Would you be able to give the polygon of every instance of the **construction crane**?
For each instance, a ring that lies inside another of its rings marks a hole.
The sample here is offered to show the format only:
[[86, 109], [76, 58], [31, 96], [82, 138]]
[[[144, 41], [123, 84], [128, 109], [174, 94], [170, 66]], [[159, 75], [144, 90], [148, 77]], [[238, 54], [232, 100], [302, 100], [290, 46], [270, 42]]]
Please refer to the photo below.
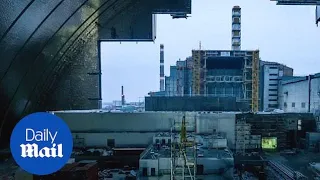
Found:
[[315, 13], [316, 21], [317, 26], [320, 20], [320, 0], [270, 0], [273, 1], [277, 1], [277, 5], [311, 5], [316, 6], [316, 15]]

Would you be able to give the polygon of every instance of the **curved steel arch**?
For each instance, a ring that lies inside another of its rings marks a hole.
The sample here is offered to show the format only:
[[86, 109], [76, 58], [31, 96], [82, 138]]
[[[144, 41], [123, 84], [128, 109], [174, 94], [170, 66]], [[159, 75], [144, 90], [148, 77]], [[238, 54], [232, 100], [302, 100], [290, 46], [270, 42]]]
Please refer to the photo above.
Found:
[[[174, 11], [191, 12], [191, 0], [153, 0], [151, 4], [150, 0], [52, 0], [48, 1], [34, 0], [3, 0], [0, 4], [0, 37], [0, 122], [0, 147], [8, 142], [12, 129], [21, 116], [37, 111], [63, 109], [91, 108], [97, 108], [101, 97], [101, 93], [98, 88], [92, 89], [101, 83], [98, 76], [90, 76], [101, 73], [98, 61], [98, 46], [99, 38], [105, 39], [112, 36], [109, 31], [110, 27], [128, 28], [122, 20], [139, 24], [136, 31], [143, 31], [136, 38], [141, 39], [149, 32], [142, 29], [148, 28], [150, 17], [142, 18], [154, 12], [165, 14], [170, 14], [169, 7]], [[130, 17], [130, 13], [122, 15], [127, 10], [136, 15], [142, 19], [134, 19]], [[122, 37], [131, 37], [126, 34], [129, 29], [122, 30]], [[146, 7], [144, 12], [138, 11]], [[184, 2], [187, 2], [185, 11]], [[67, 100], [69, 94], [72, 98]]]
[[[85, 8], [92, 10], [94, 1], [90, 0], [78, 0], [76, 4], [81, 4], [76, 7], [70, 9], [74, 10], [56, 25], [48, 37], [39, 40], [40, 44], [35, 46], [38, 47], [33, 54], [26, 51], [32, 48], [38, 37], [37, 36], [42, 29], [49, 27], [43, 24], [49, 23], [48, 18], [52, 19], [59, 16], [58, 11], [62, 9], [61, 7], [67, 3], [72, 3], [72, 0], [59, 0], [52, 2], [51, 10], [47, 12], [45, 16], [37, 21], [40, 23], [34, 28], [30, 28], [31, 33], [24, 37], [21, 42], [17, 42], [16, 39], [10, 39], [9, 34], [12, 35], [18, 26], [22, 26], [21, 23], [25, 23], [21, 19], [30, 19], [30, 17], [25, 17], [27, 11], [29, 16], [32, 14], [29, 8], [35, 8], [35, 0], [30, 1], [16, 17], [7, 29], [3, 31], [0, 41], [2, 46], [7, 45], [10, 47], [0, 50], [3, 56], [7, 49], [15, 45], [15, 51], [12, 51], [5, 59], [0, 62], [2, 69], [0, 72], [0, 98], [1, 102], [0, 107], [0, 118], [1, 122], [0, 135], [1, 144], [9, 138], [2, 136], [7, 135], [21, 115], [28, 111], [28, 105], [32, 104], [31, 101], [41, 101], [38, 96], [34, 94], [38, 93], [43, 94], [41, 87], [46, 85], [51, 77], [54, 73], [55, 68], [60, 61], [64, 60], [66, 55], [71, 51], [69, 50], [77, 46], [77, 40], [88, 35], [87, 30], [91, 31], [97, 27], [90, 28], [102, 14], [110, 14], [110, 9], [123, 6], [118, 3], [124, 3], [124, 1], [113, 0], [100, 0], [101, 4], [97, 6], [93, 13], [84, 15]], [[58, 33], [63, 34], [63, 30], [68, 29], [72, 23], [79, 27], [71, 30], [64, 42], [58, 46], [54, 47], [54, 45], [60, 37]], [[43, 57], [47, 52], [55, 52], [54, 56]], [[22, 110], [16, 110], [16, 105], [23, 105]], [[29, 111], [37, 111], [37, 107], [35, 104]], [[18, 101], [27, 96], [27, 101]], [[77, 22], [70, 22], [71, 19], [78, 19]], [[18, 67], [19, 64], [26, 65], [22, 67]], [[9, 3], [12, 1], [8, 0], [5, 2]], [[41, 76], [47, 77], [44, 80]], [[81, 22], [81, 18], [86, 20]], [[28, 60], [24, 64], [23, 60]], [[1, 25], [4, 23], [2, 18]], [[115, 13], [110, 16], [116, 16]], [[16, 81], [12, 82], [13, 78]], [[22, 94], [26, 92], [27, 95]], [[24, 59], [26, 57], [29, 59]], [[123, 9], [118, 10], [122, 11]]]

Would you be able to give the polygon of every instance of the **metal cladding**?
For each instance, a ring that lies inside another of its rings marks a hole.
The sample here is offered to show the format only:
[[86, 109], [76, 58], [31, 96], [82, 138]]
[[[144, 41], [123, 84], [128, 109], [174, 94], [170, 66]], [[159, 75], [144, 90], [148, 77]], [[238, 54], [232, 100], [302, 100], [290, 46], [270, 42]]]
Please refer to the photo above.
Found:
[[164, 46], [162, 43], [160, 46], [160, 91], [164, 91]]
[[241, 8], [238, 6], [234, 6], [232, 10], [232, 50], [241, 50]]

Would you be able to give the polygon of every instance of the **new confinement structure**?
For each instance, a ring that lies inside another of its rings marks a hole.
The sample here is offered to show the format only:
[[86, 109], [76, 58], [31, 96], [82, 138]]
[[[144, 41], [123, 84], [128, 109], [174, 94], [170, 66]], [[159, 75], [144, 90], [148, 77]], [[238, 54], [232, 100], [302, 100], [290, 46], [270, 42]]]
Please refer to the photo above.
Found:
[[203, 50], [192, 50], [193, 67], [192, 94], [196, 96], [199, 95], [219, 97], [236, 97], [238, 102], [247, 102], [250, 106], [252, 111], [258, 111], [259, 98], [258, 94], [259, 88], [259, 51], [233, 51]]

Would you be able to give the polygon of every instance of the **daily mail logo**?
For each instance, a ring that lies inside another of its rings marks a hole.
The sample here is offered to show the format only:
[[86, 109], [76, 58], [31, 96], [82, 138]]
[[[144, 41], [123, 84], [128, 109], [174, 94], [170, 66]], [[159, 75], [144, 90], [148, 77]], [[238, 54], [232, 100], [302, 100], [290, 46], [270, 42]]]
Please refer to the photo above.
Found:
[[26, 131], [26, 142], [32, 142], [34, 141], [39, 142], [43, 142], [48, 141], [46, 142], [51, 142], [52, 146], [50, 147], [44, 147], [40, 149], [39, 148], [38, 144], [34, 143], [30, 144], [30, 143], [26, 144], [22, 144], [20, 145], [21, 149], [21, 156], [25, 158], [25, 157], [36, 158], [40, 157], [41, 158], [48, 157], [46, 158], [54, 157], [52, 158], [58, 157], [62, 158], [63, 156], [62, 147], [63, 149], [63, 144], [58, 144], [54, 143], [58, 133], [58, 130], [53, 133], [48, 129], [44, 129], [42, 133], [42, 131], [36, 131], [33, 129], [27, 128]]
[[73, 144], [73, 139], [70, 130], [63, 120], [56, 116], [52, 114], [46, 113], [34, 113], [23, 118], [15, 127], [12, 133], [11, 137], [10, 146], [12, 154], [15, 160], [20, 167], [26, 171], [32, 174], [41, 175], [45, 175], [53, 173], [61, 169], [67, 162], [71, 156]]

